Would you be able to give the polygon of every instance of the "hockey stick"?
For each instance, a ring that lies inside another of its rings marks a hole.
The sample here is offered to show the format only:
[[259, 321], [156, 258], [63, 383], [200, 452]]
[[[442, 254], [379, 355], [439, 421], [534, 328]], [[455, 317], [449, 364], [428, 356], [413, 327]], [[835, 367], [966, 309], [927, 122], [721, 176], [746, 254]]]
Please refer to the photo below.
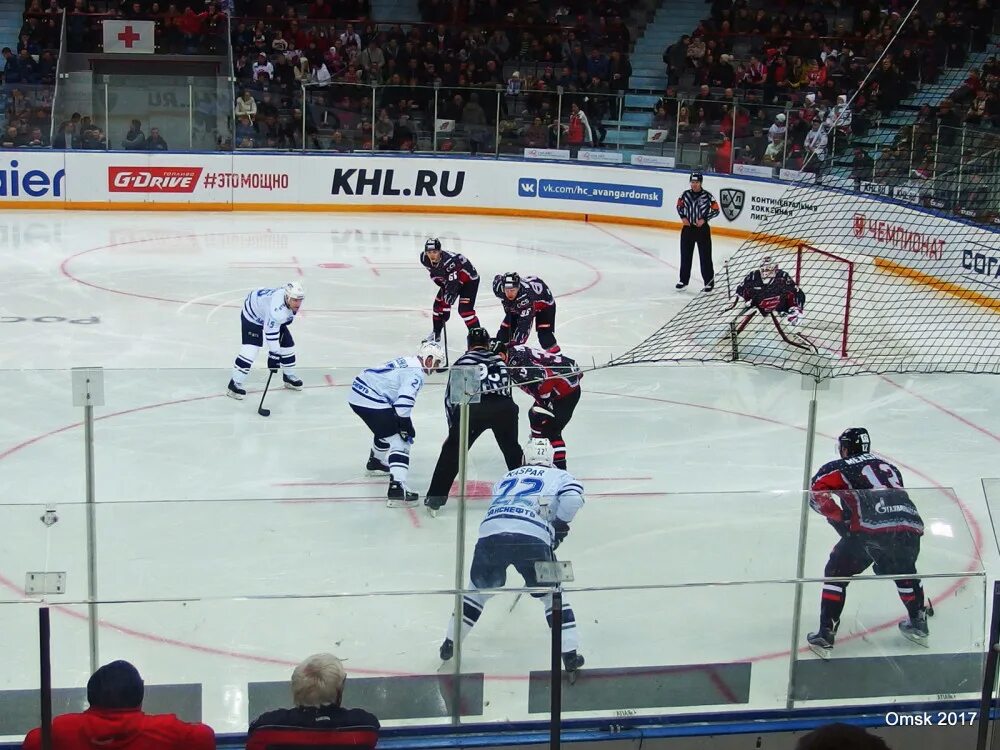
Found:
[[442, 331], [445, 357], [444, 362], [444, 367], [450, 367], [450, 357], [448, 349], [448, 345], [447, 326], [445, 322], [442, 327]]
[[272, 411], [263, 407], [264, 400], [268, 392], [271, 380], [275, 371], [270, 369], [268, 377], [260, 402], [257, 412], [260, 416], [269, 417]]
[[[732, 299], [733, 296], [731, 286], [728, 263], [728, 259], [724, 263], [724, 269], [726, 281], [727, 295], [727, 299]], [[735, 307], [735, 300], [733, 305]]]
[[514, 601], [509, 609], [509, 613], [512, 613], [523, 596], [523, 592], [517, 594]]
[[789, 345], [815, 354], [818, 353], [818, 348], [807, 338], [801, 334], [793, 334], [806, 343], [801, 343], [790, 339], [783, 329], [773, 311], [770, 317], [781, 338]]

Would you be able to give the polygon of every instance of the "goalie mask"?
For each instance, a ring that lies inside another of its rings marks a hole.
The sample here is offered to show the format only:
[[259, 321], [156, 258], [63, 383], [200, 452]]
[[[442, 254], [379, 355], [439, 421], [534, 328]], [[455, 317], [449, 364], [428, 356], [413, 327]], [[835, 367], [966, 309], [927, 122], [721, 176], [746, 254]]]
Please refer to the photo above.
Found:
[[762, 278], [765, 283], [769, 283], [775, 279], [778, 270], [778, 266], [772, 256], [764, 256], [761, 261], [759, 270]]
[[870, 437], [868, 431], [864, 428], [847, 428], [838, 438], [838, 454], [843, 458], [848, 458], [870, 452]]

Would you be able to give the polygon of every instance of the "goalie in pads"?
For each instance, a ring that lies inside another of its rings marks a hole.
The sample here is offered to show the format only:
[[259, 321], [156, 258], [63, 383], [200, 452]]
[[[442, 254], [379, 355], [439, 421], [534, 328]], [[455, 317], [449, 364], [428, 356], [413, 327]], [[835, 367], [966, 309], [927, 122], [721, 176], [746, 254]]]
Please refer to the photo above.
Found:
[[794, 340], [786, 335], [777, 317], [782, 317], [790, 324], [795, 326], [805, 318], [803, 311], [806, 299], [805, 293], [797, 286], [788, 273], [780, 269], [771, 256], [765, 256], [761, 261], [759, 268], [746, 276], [736, 290], [731, 309], [742, 303], [744, 307], [736, 319], [741, 321], [732, 323], [735, 334], [742, 333], [758, 311], [762, 317], [770, 317], [782, 339], [791, 346], [815, 352], [816, 346], [803, 336], [797, 334]]
[[756, 308], [762, 316], [773, 314], [784, 315], [790, 324], [795, 325], [804, 318], [803, 310], [806, 297], [804, 292], [799, 289], [788, 273], [780, 269], [771, 256], [766, 256], [762, 259], [759, 269], [748, 274], [737, 288], [734, 303], [739, 303]]

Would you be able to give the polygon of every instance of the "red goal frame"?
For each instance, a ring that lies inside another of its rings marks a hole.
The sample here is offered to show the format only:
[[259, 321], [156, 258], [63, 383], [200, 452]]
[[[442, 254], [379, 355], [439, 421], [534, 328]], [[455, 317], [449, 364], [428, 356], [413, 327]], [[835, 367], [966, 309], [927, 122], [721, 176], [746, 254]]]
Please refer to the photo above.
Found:
[[851, 303], [853, 287], [854, 262], [844, 257], [805, 243], [797, 244], [796, 257], [795, 280], [796, 286], [801, 286], [801, 277], [803, 262], [803, 254], [808, 253], [815, 253], [836, 262], [843, 263], [847, 268], [847, 277], [842, 332], [840, 356], [844, 358], [848, 357], [848, 349]]

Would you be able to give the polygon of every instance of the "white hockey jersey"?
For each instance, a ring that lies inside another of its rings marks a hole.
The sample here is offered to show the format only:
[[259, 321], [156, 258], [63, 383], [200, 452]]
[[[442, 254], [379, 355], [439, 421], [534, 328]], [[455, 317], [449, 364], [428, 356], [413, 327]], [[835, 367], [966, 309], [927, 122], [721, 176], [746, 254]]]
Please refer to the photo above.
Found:
[[423, 385], [425, 377], [419, 358], [415, 356], [408, 356], [389, 361], [380, 366], [364, 370], [354, 379], [348, 399], [349, 404], [372, 409], [385, 409], [394, 408], [398, 415], [404, 417], [410, 416], [416, 397]]
[[262, 326], [265, 340], [269, 351], [277, 353], [280, 327], [292, 323], [295, 314], [285, 303], [284, 288], [260, 288], [250, 292], [245, 299], [243, 309], [243, 315], [247, 320]]
[[570, 524], [584, 503], [582, 484], [565, 470], [543, 466], [522, 466], [507, 473], [493, 488], [493, 499], [480, 526], [479, 538], [500, 534], [520, 534], [537, 538], [551, 545], [555, 539], [551, 521], [557, 518]]

